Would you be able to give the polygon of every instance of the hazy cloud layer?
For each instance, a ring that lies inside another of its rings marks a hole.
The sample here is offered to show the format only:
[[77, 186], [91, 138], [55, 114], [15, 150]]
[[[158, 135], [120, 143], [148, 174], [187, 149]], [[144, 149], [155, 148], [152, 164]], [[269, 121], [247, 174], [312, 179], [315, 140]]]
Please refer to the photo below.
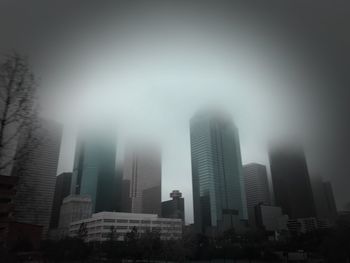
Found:
[[65, 123], [65, 131], [58, 173], [71, 170], [74, 156], [74, 137], [79, 123], [117, 128], [119, 155], [121, 159], [123, 139], [133, 134], [159, 140], [163, 146], [163, 199], [167, 199], [171, 190], [178, 189], [183, 192], [186, 200], [186, 218], [189, 223], [192, 219], [192, 192], [188, 121], [196, 110], [207, 104], [220, 105], [232, 114], [240, 132], [243, 161], [268, 164], [266, 144], [271, 139], [297, 134], [305, 144], [311, 172], [320, 174], [332, 181], [339, 208], [350, 200], [347, 190], [350, 183], [348, 177], [349, 160], [348, 117], [348, 81], [346, 73], [349, 44], [346, 27], [349, 17], [341, 6], [330, 6], [317, 1], [308, 4], [269, 2], [251, 5], [249, 1], [233, 4], [228, 1], [182, 1], [136, 2], [127, 4], [119, 2], [100, 4], [83, 1], [60, 3], [53, 1], [36, 1], [30, 2], [2, 1], [1, 16], [3, 20], [1, 27], [4, 48], [13, 47], [28, 53], [41, 80], [44, 114]]

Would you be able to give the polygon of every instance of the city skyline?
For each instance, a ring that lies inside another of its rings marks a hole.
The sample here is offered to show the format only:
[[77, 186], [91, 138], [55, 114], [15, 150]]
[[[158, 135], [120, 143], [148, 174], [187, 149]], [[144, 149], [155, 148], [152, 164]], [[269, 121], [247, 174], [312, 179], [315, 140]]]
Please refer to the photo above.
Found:
[[[299, 133], [304, 142], [311, 174], [319, 173], [333, 182], [338, 208], [344, 207], [350, 198], [346, 185], [350, 184], [347, 165], [347, 134], [342, 117], [341, 103], [334, 103], [345, 98], [333, 91], [335, 85], [329, 77], [329, 73], [312, 54], [319, 43], [331, 41], [327, 32], [325, 39], [314, 41], [299, 42], [290, 37], [288, 25], [279, 22], [255, 21], [255, 17], [235, 15], [240, 6], [212, 9], [206, 5], [199, 7], [203, 12], [198, 13], [195, 8], [174, 4], [154, 8], [142, 5], [141, 15], [134, 15], [134, 9], [126, 5], [108, 8], [108, 15], [96, 16], [96, 20], [83, 19], [84, 25], [77, 23], [75, 17], [85, 13], [80, 9], [75, 16], [67, 16], [67, 28], [76, 25], [76, 30], [60, 30], [56, 38], [61, 41], [42, 41], [41, 37], [36, 38], [35, 51], [40, 46], [40, 51], [33, 54], [35, 70], [42, 79], [44, 107], [45, 114], [63, 123], [65, 128], [59, 172], [69, 171], [72, 166], [75, 124], [81, 122], [89, 122], [93, 125], [118, 126], [117, 139], [123, 143], [122, 137], [130, 133], [142, 133], [156, 137], [163, 144], [164, 152], [162, 171], [163, 201], [174, 187], [181, 189], [186, 198], [187, 218], [191, 218], [192, 194], [190, 184], [191, 173], [188, 122], [196, 110], [207, 103], [215, 103], [225, 108], [232, 115], [241, 132], [241, 144], [243, 163], [258, 162], [269, 167], [266, 144], [271, 138], [288, 133]], [[310, 36], [319, 30], [310, 22]], [[277, 20], [281, 17], [278, 13], [269, 18]], [[93, 30], [86, 30], [85, 26], [92, 26]], [[336, 56], [332, 52], [331, 61]], [[325, 55], [322, 49], [320, 57]]]
[[[179, 184], [171, 185], [165, 187], [163, 182], [161, 191], [162, 197], [161, 201], [167, 200], [167, 194], [166, 192], [168, 188], [170, 189], [175, 188], [179, 188], [180, 190], [185, 192], [186, 212], [186, 223], [193, 223], [193, 214], [192, 191], [187, 191], [183, 190]], [[255, 159], [250, 159], [242, 163], [243, 167], [244, 166], [251, 163], [256, 163], [259, 165], [266, 165], [267, 169], [268, 184], [270, 188], [272, 187], [272, 181], [270, 169], [270, 163], [268, 159], [264, 162], [260, 161], [260, 162]], [[120, 157], [125, 155], [123, 151], [124, 150], [123, 143], [118, 142], [118, 150], [116, 161], [116, 166], [120, 168], [124, 166], [122, 164], [124, 160]], [[164, 170], [163, 165], [164, 167], [164, 163], [162, 160], [162, 181], [167, 180], [167, 176]], [[329, 181], [332, 179], [327, 178], [327, 174], [323, 176]], [[189, 128], [191, 127], [188, 124], [188, 136], [190, 133]], [[190, 144], [188, 141], [188, 152], [190, 149]], [[191, 173], [188, 176], [187, 179], [191, 179]], [[340, 211], [343, 208], [339, 207], [339, 204], [337, 204]], [[268, 155], [268, 151], [266, 151], [266, 158]], [[245, 157], [242, 153], [242, 159]], [[313, 177], [311, 173], [311, 180]], [[68, 168], [66, 171], [70, 171]], [[272, 193], [273, 196], [273, 191], [271, 189]], [[141, 142], [142, 140], [138, 141]], [[118, 135], [115, 136], [118, 137]], [[192, 186], [192, 181], [191, 184]]]
[[[187, 5], [182, 3], [165, 5], [140, 4], [134, 9], [132, 4], [94, 6], [84, 3], [83, 7], [70, 12], [69, 6], [62, 5], [58, 12], [49, 2], [35, 6], [26, 3], [24, 8], [15, 8], [17, 4], [10, 4], [3, 9], [4, 25], [11, 25], [4, 33], [4, 40], [1, 45], [28, 54], [33, 66], [33, 70], [40, 80], [40, 96], [43, 102], [43, 114], [62, 123], [65, 129], [58, 173], [72, 170], [74, 154], [74, 123], [81, 121], [91, 121], [94, 126], [102, 118], [111, 126], [116, 124], [125, 132], [140, 130], [168, 141], [164, 146], [163, 172], [163, 201], [173, 186], [181, 190], [186, 198], [186, 206], [188, 211], [191, 203], [189, 147], [188, 121], [196, 109], [211, 101], [228, 108], [241, 132], [241, 144], [243, 163], [256, 162], [269, 166], [267, 160], [266, 135], [275, 136], [280, 129], [302, 134], [306, 142], [306, 153], [312, 174], [318, 173], [332, 182], [339, 209], [349, 202], [347, 156], [348, 129], [343, 117], [347, 115], [347, 101], [341, 85], [348, 75], [343, 69], [343, 41], [336, 41], [348, 35], [342, 22], [329, 24], [333, 35], [319, 23], [313, 22], [345, 18], [331, 6], [315, 10], [312, 5], [305, 4], [302, 14], [304, 27], [293, 28], [290, 18], [299, 8], [293, 11], [288, 8], [259, 8], [250, 16], [242, 15], [244, 4], [218, 5], [214, 4]], [[33, 17], [26, 14], [25, 9], [33, 10]], [[51, 19], [42, 23], [43, 14]], [[330, 16], [323, 10], [335, 10]], [[260, 17], [266, 14], [272, 21]], [[134, 15], [138, 8], [143, 11]], [[329, 72], [334, 65], [337, 70]], [[62, 24], [63, 13], [66, 19]], [[22, 25], [26, 26], [24, 35]]]
[[22, 1], [0, 0], [0, 261], [11, 262], [223, 262], [350, 262], [350, 73], [350, 1], [151, 0], [130, 1], [48, 0]]

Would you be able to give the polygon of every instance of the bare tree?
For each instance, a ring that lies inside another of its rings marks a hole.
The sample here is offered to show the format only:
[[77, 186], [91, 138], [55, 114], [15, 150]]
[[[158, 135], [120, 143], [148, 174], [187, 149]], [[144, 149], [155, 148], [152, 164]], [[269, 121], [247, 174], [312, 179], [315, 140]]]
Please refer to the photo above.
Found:
[[5, 55], [0, 63], [0, 174], [6, 175], [10, 174], [15, 162], [25, 159], [30, 151], [39, 144], [41, 138], [34, 137], [35, 131], [39, 128], [37, 96], [36, 95], [37, 85], [26, 58], [16, 53]]

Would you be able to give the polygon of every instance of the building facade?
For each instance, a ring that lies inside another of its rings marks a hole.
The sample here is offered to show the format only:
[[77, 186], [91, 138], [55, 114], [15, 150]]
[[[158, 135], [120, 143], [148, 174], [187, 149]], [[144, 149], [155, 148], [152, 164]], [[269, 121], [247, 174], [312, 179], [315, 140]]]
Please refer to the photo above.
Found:
[[91, 217], [92, 213], [92, 201], [90, 196], [78, 195], [70, 195], [64, 199], [60, 210], [59, 221], [59, 225], [57, 233], [58, 237], [63, 237], [68, 235], [69, 228], [71, 223], [77, 221]]
[[85, 225], [88, 233], [87, 234], [86, 242], [101, 241], [105, 241], [110, 240], [112, 231], [115, 231], [114, 235], [117, 240], [124, 241], [127, 234], [132, 231], [136, 231], [140, 235], [150, 232], [158, 232], [161, 240], [178, 239], [182, 237], [182, 223], [181, 219], [160, 218], [157, 214], [142, 214], [132, 213], [110, 212], [101, 212], [93, 214], [91, 218], [86, 219], [74, 222], [70, 226], [69, 235], [73, 237], [77, 235], [80, 227], [83, 223]]
[[29, 149], [31, 149], [26, 158], [15, 164], [14, 174], [19, 177], [16, 196], [14, 201], [15, 205], [15, 217], [17, 222], [43, 226], [43, 236], [45, 237], [49, 228], [56, 181], [56, 175], [59, 157], [62, 133], [62, 127], [56, 123], [49, 121], [42, 120], [40, 128], [34, 131], [33, 138], [38, 138], [39, 143], [34, 140], [29, 143], [37, 144]]
[[149, 144], [147, 145], [137, 146], [137, 147], [129, 145], [126, 151], [124, 162], [123, 177], [123, 183], [124, 195], [123, 193], [124, 212], [141, 213], [161, 214], [161, 152], [155, 147]]
[[301, 218], [316, 217], [316, 213], [311, 185], [305, 156], [302, 148], [295, 144], [295, 145], [288, 144], [288, 145], [279, 146], [274, 148], [270, 148], [269, 155], [271, 174], [276, 205], [281, 207], [284, 214], [287, 214], [292, 219]]
[[113, 203], [112, 211], [115, 212], [119, 212], [123, 211], [122, 209], [122, 205], [123, 195], [122, 197], [123, 189], [123, 167], [121, 163], [117, 163], [117, 164], [114, 181], [113, 200], [114, 200]]
[[182, 219], [183, 222], [185, 222], [185, 215], [184, 202], [184, 198], [182, 198], [182, 194], [179, 190], [175, 190], [170, 193], [171, 200], [165, 201], [162, 202], [162, 217], [167, 218], [177, 218]]
[[69, 195], [70, 193], [71, 181], [72, 173], [62, 173], [56, 177], [56, 182], [54, 196], [52, 207], [52, 210], [50, 224], [50, 228], [57, 228], [58, 226], [60, 211], [63, 199]]
[[322, 177], [320, 176], [314, 176], [311, 178], [313, 194], [314, 197], [316, 210], [317, 218], [322, 219], [328, 219], [331, 224], [334, 224], [336, 220], [337, 216], [337, 210], [332, 189], [331, 183], [329, 182], [324, 181]]
[[269, 232], [274, 232], [278, 231], [287, 230], [288, 216], [283, 214], [281, 208], [279, 207], [269, 205], [259, 204], [255, 206], [256, 223], [257, 227]]
[[215, 229], [224, 230], [229, 228], [236, 227], [236, 222], [247, 219], [246, 202], [242, 172], [242, 165], [238, 132], [230, 116], [220, 113], [207, 111], [203, 111], [196, 114], [190, 121], [191, 155], [192, 169], [193, 199], [194, 211], [194, 221], [196, 232], [205, 232]]
[[114, 191], [116, 190], [115, 186], [116, 174], [116, 139], [112, 136], [103, 136], [100, 134], [94, 134], [92, 135], [86, 135], [79, 138], [77, 145], [72, 178], [71, 191], [71, 195], [88, 195], [92, 198], [93, 210], [94, 212], [107, 211], [114, 211], [116, 203]]
[[310, 217], [310, 218], [289, 219], [287, 224], [288, 230], [291, 234], [295, 235], [310, 232], [312, 232], [318, 229], [326, 229], [330, 227], [328, 220], [326, 220], [318, 219], [314, 217]]
[[248, 217], [250, 225], [254, 227], [256, 224], [255, 206], [261, 203], [267, 205], [271, 205], [270, 199], [270, 195], [266, 168], [264, 165], [256, 163], [251, 163], [243, 166], [243, 170], [245, 190], [247, 203]]
[[0, 223], [8, 222], [11, 221], [15, 220], [14, 212], [15, 210], [14, 200], [16, 195], [16, 190], [19, 178], [16, 176], [14, 176], [0, 175]]

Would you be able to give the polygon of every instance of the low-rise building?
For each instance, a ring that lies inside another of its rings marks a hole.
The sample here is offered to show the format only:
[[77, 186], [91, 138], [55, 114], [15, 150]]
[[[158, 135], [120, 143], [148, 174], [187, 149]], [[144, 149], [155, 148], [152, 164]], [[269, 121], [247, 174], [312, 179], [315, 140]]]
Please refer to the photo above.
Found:
[[326, 229], [330, 227], [330, 224], [328, 220], [323, 219], [319, 219], [312, 217], [308, 218], [304, 218], [292, 219], [288, 220], [287, 226], [290, 233], [294, 233], [297, 234], [311, 232], [316, 230], [317, 229]]
[[124, 241], [126, 234], [135, 229], [141, 235], [148, 232], [158, 232], [161, 240], [176, 239], [182, 238], [182, 220], [180, 219], [161, 218], [155, 214], [124, 213], [120, 212], [100, 212], [93, 214], [91, 218], [90, 218], [74, 222], [70, 224], [69, 233], [71, 237], [77, 236], [81, 226], [84, 225], [87, 231], [86, 242], [97, 241], [106, 241], [110, 239], [112, 231], [115, 231], [114, 235], [117, 240]]
[[260, 204], [256, 206], [255, 205], [255, 210], [256, 220], [257, 226], [269, 232], [272, 231], [278, 231], [287, 230], [287, 228], [288, 216], [283, 214], [282, 211], [281, 207], [268, 205]]

